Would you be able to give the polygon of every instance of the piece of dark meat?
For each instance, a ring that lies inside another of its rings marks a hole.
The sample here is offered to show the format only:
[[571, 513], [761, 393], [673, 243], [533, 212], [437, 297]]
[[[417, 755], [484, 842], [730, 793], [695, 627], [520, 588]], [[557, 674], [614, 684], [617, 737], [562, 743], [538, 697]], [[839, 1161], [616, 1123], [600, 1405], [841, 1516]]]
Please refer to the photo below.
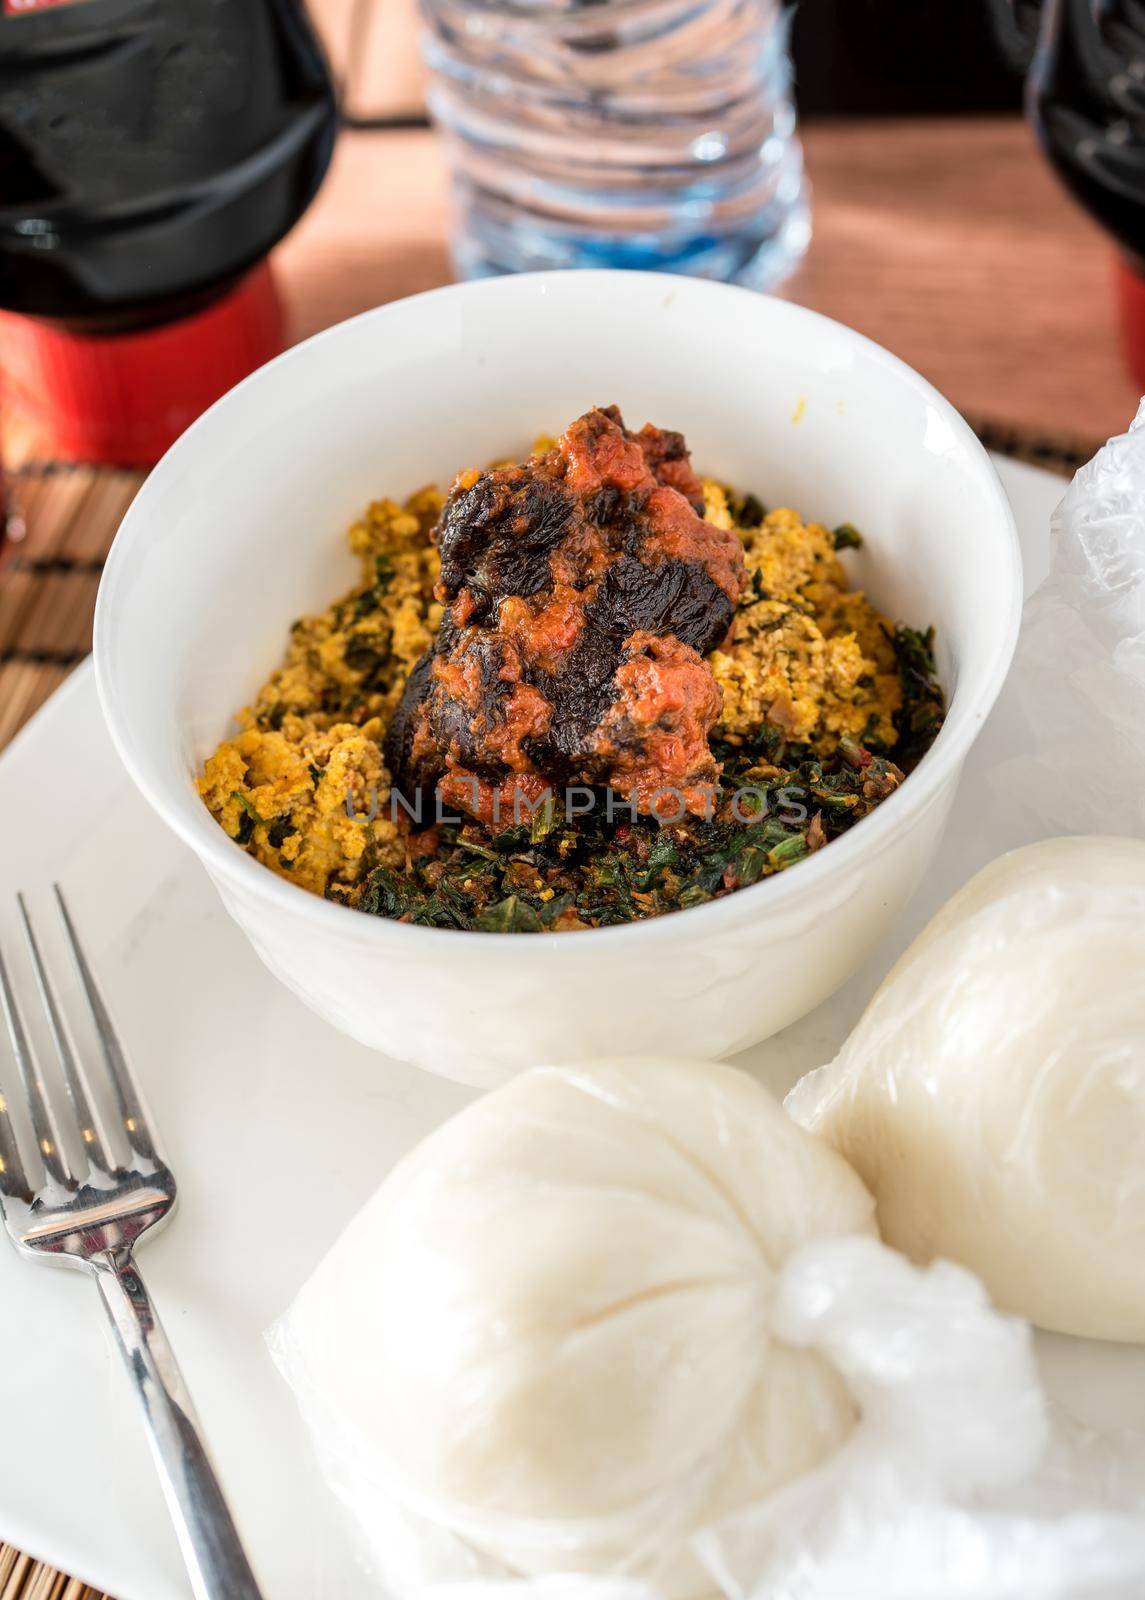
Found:
[[514, 794], [529, 798], [569, 784], [609, 785], [645, 813], [704, 812], [719, 774], [707, 738], [721, 710], [721, 695], [704, 657], [727, 636], [746, 577], [738, 536], [702, 520], [702, 489], [680, 435], [648, 426], [632, 434], [615, 407], [593, 410], [574, 422], [552, 451], [525, 464], [459, 477], [433, 534], [442, 558], [437, 596], [447, 608], [435, 644], [414, 669], [387, 733], [385, 753], [395, 786], [413, 808], [414, 797], [436, 787], [443, 800], [485, 821], [510, 819]]

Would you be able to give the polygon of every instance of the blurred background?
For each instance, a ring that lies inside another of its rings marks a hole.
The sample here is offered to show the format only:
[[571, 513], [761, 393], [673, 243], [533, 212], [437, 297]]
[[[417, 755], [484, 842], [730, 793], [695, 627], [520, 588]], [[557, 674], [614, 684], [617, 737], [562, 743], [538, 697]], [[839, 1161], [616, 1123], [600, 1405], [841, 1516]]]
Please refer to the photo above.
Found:
[[[782, 292], [859, 327], [919, 368], [973, 418], [1022, 434], [1097, 440], [1127, 425], [1139, 393], [1119, 320], [1114, 241], [1064, 190], [1023, 114], [1024, 80], [1042, 7], [1033, 0], [803, 0], [794, 11], [791, 42], [795, 89], [813, 205], [813, 237], [802, 266]], [[342, 271], [329, 272], [313, 219], [282, 250], [304, 332], [379, 297], [404, 293], [448, 277], [440, 150], [418, 125], [426, 110], [414, 0], [313, 0], [350, 118], [379, 129], [378, 142], [343, 140], [321, 207], [343, 219], [337, 239]], [[351, 193], [377, 210], [365, 227], [353, 225]], [[1052, 7], [1100, 8], [1103, 0], [1048, 0]], [[1140, 26], [1135, 6], [1105, 5]], [[371, 243], [385, 232], [387, 244], [380, 260]]]
[[[982, 427], [1023, 439], [1098, 441], [1128, 423], [1139, 391], [1142, 335], [1132, 234], [1145, 186], [1135, 164], [1145, 31], [1140, 0], [804, 0], [788, 15], [779, 0], [742, 0], [730, 9], [782, 45], [788, 34], [798, 134], [792, 129], [782, 60], [754, 91], [769, 119], [764, 146], [797, 163], [800, 140], [810, 196], [810, 240], [798, 170], [786, 172], [789, 232], [766, 271], [701, 256], [626, 261], [722, 274], [785, 294], [860, 328], [916, 366]], [[430, 125], [416, 0], [312, 0], [308, 11], [338, 95], [338, 124], [324, 124], [320, 89], [288, 106], [295, 130], [308, 118], [308, 160], [291, 169], [291, 189], [259, 236], [270, 255], [277, 291], [252, 278], [241, 308], [224, 296], [203, 336], [189, 319], [198, 289], [170, 284], [160, 299], [159, 228], [141, 234], [131, 260], [156, 264], [144, 318], [136, 290], [114, 312], [28, 302], [26, 282], [42, 284], [50, 263], [55, 190], [46, 202], [37, 187], [52, 163], [17, 147], [28, 136], [29, 74], [45, 68], [29, 44], [33, 28], [130, 25], [134, 83], [148, 92], [147, 49], [168, 69], [180, 45], [154, 42], [204, 7], [194, 0], [4, 0], [0, 23], [0, 305], [22, 315], [0, 317], [6, 460], [83, 459], [145, 465], [195, 409], [271, 350], [372, 305], [446, 282], [455, 274], [546, 262], [507, 238], [488, 195], [502, 174], [489, 175], [489, 58], [463, 37], [486, 8], [460, 0], [427, 0], [439, 90], [433, 107], [449, 138]], [[1026, 82], [1039, 23], [1081, 54], [1051, 85], [1060, 122], [1031, 127]], [[1091, 144], [1134, 159], [1102, 175], [1096, 189], [1120, 197], [1115, 226], [1047, 139], [1047, 127], [1061, 127], [1083, 166]], [[265, 62], [298, 32], [301, 0], [265, 0], [280, 41], [257, 46]], [[162, 427], [149, 426], [193, 348], [198, 362], [183, 409]], [[259, 209], [242, 194], [219, 220], [210, 248], [235, 237]], [[716, 173], [731, 150], [721, 132], [689, 146]], [[214, 268], [207, 299], [237, 284], [237, 262]], [[611, 11], [598, 3], [565, 8], [580, 28]], [[128, 133], [145, 144], [163, 108], [149, 107]], [[148, 343], [158, 325], [175, 329], [159, 368]], [[1100, 105], [1077, 110], [1089, 71], [1101, 78]], [[115, 175], [124, 134], [100, 153], [102, 173]], [[147, 429], [131, 414], [134, 393], [154, 396]], [[199, 261], [201, 234], [170, 252], [172, 261]], [[63, 417], [82, 402], [105, 407], [103, 419]], [[521, 133], [521, 150], [540, 149], [536, 124]], [[239, 0], [225, 0], [211, 16], [237, 16]], [[13, 288], [15, 259], [36, 271]], [[258, 113], [253, 90], [240, 111], [249, 123]], [[601, 34], [589, 42], [599, 56], [614, 40]], [[451, 211], [447, 170], [460, 174]], [[1084, 29], [1095, 29], [1102, 56], [1096, 59]], [[182, 154], [196, 138], [181, 125]]]
[[[1009, 0], [801, 0], [794, 13], [791, 44], [800, 116], [992, 111], [1018, 113], [1022, 104], [1022, 67], [1027, 53]], [[424, 77], [418, 56], [416, 0], [312, 0], [311, 10], [329, 44], [332, 59], [348, 83], [349, 107], [360, 118], [416, 117], [425, 111]]]

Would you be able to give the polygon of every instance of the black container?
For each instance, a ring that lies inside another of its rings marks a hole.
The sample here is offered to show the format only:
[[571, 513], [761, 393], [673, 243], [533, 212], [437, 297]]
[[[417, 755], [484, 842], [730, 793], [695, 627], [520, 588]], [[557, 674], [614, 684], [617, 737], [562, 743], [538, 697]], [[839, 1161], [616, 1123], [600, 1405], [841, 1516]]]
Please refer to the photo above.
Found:
[[1068, 189], [1119, 246], [1116, 291], [1128, 367], [1140, 387], [1145, 388], [1145, 0], [1010, 0], [1010, 19], [1024, 42], [1028, 72], [1026, 100], [1028, 115], [1046, 154]]
[[1145, 252], [1145, 5], [1139, 0], [1045, 0], [1039, 14], [1026, 0], [1027, 27], [1037, 21], [1036, 48], [1028, 80], [1027, 101], [1030, 118], [1053, 165], [1076, 198], [1129, 251], [1140, 258]]
[[222, 295], [290, 229], [311, 200], [329, 163], [336, 128], [335, 96], [320, 48], [299, 0], [0, 0], [0, 306], [85, 331], [122, 332], [187, 315]]

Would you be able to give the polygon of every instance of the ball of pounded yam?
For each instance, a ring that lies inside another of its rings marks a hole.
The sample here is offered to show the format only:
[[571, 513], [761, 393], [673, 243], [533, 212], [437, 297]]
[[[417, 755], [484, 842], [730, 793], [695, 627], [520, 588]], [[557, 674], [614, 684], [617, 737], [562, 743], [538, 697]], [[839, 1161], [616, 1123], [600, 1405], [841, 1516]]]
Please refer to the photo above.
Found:
[[883, 1238], [920, 1262], [940, 1255], [962, 1263], [983, 1279], [996, 1303], [1048, 1329], [1111, 1340], [1145, 1341], [1145, 843], [1117, 837], [1070, 837], [1040, 843], [1004, 856], [982, 871], [940, 911], [888, 976], [836, 1060], [798, 1084], [786, 1102], [791, 1115], [847, 1156], [875, 1196]]
[[873, 1230], [873, 1202], [844, 1160], [794, 1124], [765, 1090], [741, 1071], [720, 1065], [658, 1059], [536, 1069], [472, 1104], [433, 1134], [398, 1166], [313, 1275], [288, 1316], [289, 1369], [315, 1432], [338, 1440], [339, 1476], [363, 1522], [372, 1517], [364, 1481], [513, 1572], [624, 1570], [654, 1577], [670, 1595], [703, 1594], [713, 1587], [682, 1549], [694, 1528], [814, 1467], [838, 1447], [856, 1421], [853, 1403], [837, 1372], [817, 1353], [785, 1345], [768, 1331], [774, 1275], [790, 1252], [811, 1239]]

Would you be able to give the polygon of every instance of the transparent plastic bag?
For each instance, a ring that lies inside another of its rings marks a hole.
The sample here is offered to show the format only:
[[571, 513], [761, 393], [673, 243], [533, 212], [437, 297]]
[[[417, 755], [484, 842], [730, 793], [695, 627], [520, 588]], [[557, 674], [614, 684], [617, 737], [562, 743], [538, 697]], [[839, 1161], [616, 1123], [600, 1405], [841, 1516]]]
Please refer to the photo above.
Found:
[[[1073, 1443], [1053, 1438], [1025, 1323], [997, 1314], [974, 1276], [946, 1261], [918, 1269], [887, 1247], [856, 1239], [810, 1247], [789, 1262], [774, 1314], [783, 1338], [810, 1341], [840, 1367], [860, 1407], [863, 1421], [835, 1459], [764, 1503], [700, 1535], [699, 1552], [729, 1600], [1096, 1600], [1138, 1600], [1145, 1585], [1145, 1524], [1135, 1515], [1108, 1511], [1079, 1488]], [[1056, 1466], [1051, 1488], [1044, 1480], [1049, 1461]]]
[[1128, 433], [1111, 439], [1073, 479], [1051, 521], [1051, 564], [1048, 576], [1026, 603], [1017, 651], [1004, 693], [1023, 723], [1010, 753], [986, 778], [995, 795], [1015, 811], [1023, 838], [1034, 839], [1065, 831], [1145, 835], [1145, 404], [1144, 400]]
[[[1060, 1491], [1047, 1502], [1037, 1479], [1050, 1432], [1026, 1324], [995, 1312], [972, 1274], [944, 1262], [922, 1270], [868, 1236], [813, 1241], [791, 1255], [777, 1277], [771, 1315], [773, 1335], [794, 1347], [816, 1351], [839, 1370], [863, 1413], [856, 1430], [829, 1461], [760, 1502], [697, 1532], [691, 1550], [711, 1579], [710, 1594], [736, 1600], [1136, 1600], [1145, 1589], [1145, 1524], [1133, 1516], [1064, 1507]], [[411, 1504], [389, 1472], [351, 1451], [330, 1416], [314, 1410], [289, 1313], [270, 1334], [274, 1357], [296, 1392], [328, 1480], [350, 1512], [364, 1569], [394, 1600], [662, 1600], [662, 1588], [623, 1574], [555, 1573], [524, 1579], [473, 1549], [451, 1524], [447, 1508]]]

